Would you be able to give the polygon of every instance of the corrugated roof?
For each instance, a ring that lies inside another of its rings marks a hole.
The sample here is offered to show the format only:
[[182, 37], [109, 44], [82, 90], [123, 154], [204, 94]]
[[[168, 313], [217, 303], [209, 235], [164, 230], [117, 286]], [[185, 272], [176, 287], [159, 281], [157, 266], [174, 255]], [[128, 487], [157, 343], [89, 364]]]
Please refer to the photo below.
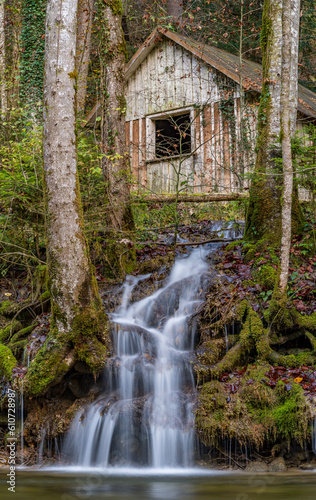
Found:
[[[170, 32], [169, 30], [157, 27], [135, 54], [127, 65], [125, 74], [126, 80], [130, 77], [143, 61], [154, 47], [162, 41], [162, 35], [178, 44], [193, 54], [197, 57], [238, 83], [240, 82], [239, 69], [239, 57], [223, 50], [196, 41], [187, 37]], [[241, 72], [243, 85], [245, 89], [261, 92], [262, 84], [262, 65], [243, 59]], [[305, 115], [316, 118], [316, 94], [299, 84], [298, 110]]]

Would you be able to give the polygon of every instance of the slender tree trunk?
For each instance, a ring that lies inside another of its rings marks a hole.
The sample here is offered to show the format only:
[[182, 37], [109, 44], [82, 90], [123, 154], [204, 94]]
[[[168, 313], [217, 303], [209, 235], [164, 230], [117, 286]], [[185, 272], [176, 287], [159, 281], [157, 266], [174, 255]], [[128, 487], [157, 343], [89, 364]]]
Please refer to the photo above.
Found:
[[[282, 71], [282, 0], [265, 0], [264, 4], [261, 39], [263, 58], [263, 84], [258, 115], [258, 131], [256, 163], [251, 187], [248, 212], [246, 221], [245, 238], [249, 240], [258, 240], [263, 239], [272, 244], [279, 245], [281, 240], [281, 208], [282, 174], [280, 163], [282, 155], [280, 140], [281, 75]], [[301, 211], [296, 197], [292, 212], [292, 222], [295, 231], [299, 229], [301, 222]]]
[[281, 296], [286, 297], [286, 292], [288, 280], [290, 254], [291, 236], [291, 218], [293, 191], [293, 170], [291, 146], [291, 137], [295, 135], [297, 108], [298, 80], [298, 51], [299, 31], [300, 9], [300, 0], [283, 0], [283, 45], [282, 78], [281, 115], [283, 175], [282, 216], [282, 235], [281, 244], [280, 267], [279, 290]]
[[173, 18], [173, 20], [179, 22], [181, 25], [183, 13], [183, 0], [167, 0], [167, 14], [168, 16]]
[[124, 74], [126, 62], [126, 46], [121, 25], [122, 13], [122, 0], [100, 0], [103, 35], [101, 52], [102, 82], [102, 120], [101, 124], [103, 149], [105, 155], [103, 159], [103, 171], [106, 188], [108, 210], [107, 215], [107, 222], [113, 230], [130, 230], [133, 226], [130, 204], [130, 174], [128, 154], [126, 150], [125, 129], [125, 114], [126, 110]]
[[80, 114], [84, 112], [85, 106], [87, 86], [88, 74], [90, 58], [92, 22], [93, 18], [94, 0], [78, 0], [78, 28], [76, 56], [77, 60], [77, 112]]
[[6, 59], [5, 54], [6, 56], [5, 45], [5, 0], [0, 0], [0, 92], [1, 116], [4, 118], [7, 112], [7, 101], [6, 80]]
[[291, 0], [291, 41], [290, 39], [291, 46], [291, 58], [290, 81], [290, 95], [289, 99], [290, 105], [291, 134], [292, 137], [294, 137], [296, 129], [297, 108], [298, 94], [298, 61], [299, 39], [300, 13], [301, 0]]

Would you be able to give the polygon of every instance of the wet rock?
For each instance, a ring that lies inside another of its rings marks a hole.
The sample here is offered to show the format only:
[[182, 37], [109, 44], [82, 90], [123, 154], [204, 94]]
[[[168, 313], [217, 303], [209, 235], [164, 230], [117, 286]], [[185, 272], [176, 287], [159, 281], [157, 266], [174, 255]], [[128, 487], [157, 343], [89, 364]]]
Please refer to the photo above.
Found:
[[78, 398], [85, 398], [88, 394], [91, 386], [91, 382], [93, 382], [93, 376], [91, 381], [90, 378], [91, 377], [79, 376], [75, 374], [70, 377], [70, 378], [68, 382], [68, 386], [71, 392]]
[[275, 459], [269, 464], [268, 471], [271, 472], [286, 472], [287, 468], [283, 457], [279, 457]]
[[316, 469], [316, 464], [315, 462], [313, 463], [305, 463], [300, 465], [300, 469], [310, 471]]
[[248, 463], [245, 469], [245, 472], [268, 472], [268, 466], [266, 463], [259, 460], [255, 461], [253, 461]]

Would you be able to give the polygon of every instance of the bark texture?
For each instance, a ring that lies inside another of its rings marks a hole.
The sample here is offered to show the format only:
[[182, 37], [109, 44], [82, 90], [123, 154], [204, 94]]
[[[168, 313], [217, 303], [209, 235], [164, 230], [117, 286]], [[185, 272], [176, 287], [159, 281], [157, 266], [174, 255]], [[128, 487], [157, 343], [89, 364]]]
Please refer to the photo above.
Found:
[[[268, 242], [279, 245], [281, 239], [281, 210], [282, 172], [280, 162], [282, 155], [280, 140], [281, 127], [280, 123], [281, 101], [282, 49], [283, 38], [282, 25], [282, 11], [283, 5], [282, 0], [265, 0], [264, 6], [261, 39], [263, 58], [263, 84], [258, 115], [258, 131], [256, 164], [251, 188], [249, 206], [246, 223], [245, 236], [247, 240], [258, 240], [263, 238]], [[301, 214], [297, 198], [294, 198], [292, 214], [292, 222], [296, 232], [299, 228], [301, 221]], [[294, 89], [294, 85], [290, 91], [290, 96]]]
[[124, 90], [124, 74], [126, 62], [126, 45], [121, 24], [122, 16], [122, 0], [101, 0], [102, 29], [103, 29], [101, 61], [102, 73], [102, 99], [101, 103], [102, 113], [101, 130], [104, 156], [102, 165], [106, 189], [106, 201], [108, 206], [106, 221], [110, 228], [114, 230], [130, 230], [132, 226], [132, 217], [130, 205], [130, 175], [128, 154], [126, 150], [125, 129], [125, 118], [126, 106]]
[[5, 71], [6, 67], [5, 52], [5, 0], [0, 0], [0, 83], [1, 115], [3, 118], [6, 114], [7, 110], [7, 99], [6, 86]]
[[84, 112], [85, 106], [87, 86], [88, 74], [90, 58], [91, 44], [91, 35], [93, 16], [94, 0], [78, 0], [78, 27], [77, 38], [76, 61], [78, 77], [77, 78], [77, 111], [79, 114]]
[[59, 332], [70, 332], [75, 316], [81, 308], [86, 307], [99, 300], [93, 282], [86, 243], [83, 232], [83, 218], [81, 210], [77, 168], [75, 125], [75, 71], [77, 8], [77, 0], [50, 0], [47, 7], [44, 95], [44, 133], [43, 144], [45, 189], [47, 216], [47, 243], [50, 286], [54, 318]]
[[297, 108], [298, 94], [298, 61], [299, 39], [300, 13], [301, 0], [291, 0], [291, 33], [289, 42], [291, 45], [291, 57], [290, 80], [290, 93], [289, 97], [290, 109], [291, 131], [291, 136], [294, 137], [296, 129]]
[[167, 0], [167, 14], [168, 16], [173, 18], [174, 21], [178, 21], [180, 23], [182, 22], [183, 8], [183, 0]]
[[281, 106], [281, 124], [283, 180], [282, 211], [282, 233], [281, 244], [280, 267], [279, 290], [281, 296], [285, 296], [288, 280], [290, 255], [291, 235], [291, 217], [293, 190], [293, 170], [291, 146], [291, 137], [295, 132], [297, 108], [298, 70], [298, 49], [299, 29], [300, 1], [294, 0], [283, 0], [283, 33], [282, 66], [282, 83]]

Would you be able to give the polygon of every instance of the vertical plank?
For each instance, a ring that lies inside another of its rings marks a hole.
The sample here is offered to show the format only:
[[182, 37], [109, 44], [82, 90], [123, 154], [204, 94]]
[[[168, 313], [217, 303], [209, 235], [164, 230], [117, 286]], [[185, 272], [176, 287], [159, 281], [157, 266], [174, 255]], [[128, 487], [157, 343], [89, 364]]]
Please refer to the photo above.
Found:
[[204, 162], [205, 168], [204, 166], [205, 174], [205, 191], [208, 192], [212, 191], [213, 185], [214, 185], [213, 180], [213, 169], [212, 146], [212, 138], [213, 134], [212, 125], [212, 113], [211, 106], [209, 105], [204, 108], [204, 126], [203, 130], [204, 134]]
[[[133, 120], [132, 131], [132, 174], [134, 179], [137, 184], [139, 183], [139, 150], [140, 146], [139, 141], [139, 120]], [[137, 185], [136, 188], [138, 187]]]
[[214, 132], [213, 130], [214, 138], [214, 171], [213, 175], [215, 182], [214, 187], [216, 191], [220, 191], [221, 181], [221, 163], [220, 140], [220, 122], [219, 105], [217, 101], [214, 105]]
[[146, 119], [142, 117], [141, 122], [141, 184], [145, 189], [147, 186], [147, 174], [146, 153]]

